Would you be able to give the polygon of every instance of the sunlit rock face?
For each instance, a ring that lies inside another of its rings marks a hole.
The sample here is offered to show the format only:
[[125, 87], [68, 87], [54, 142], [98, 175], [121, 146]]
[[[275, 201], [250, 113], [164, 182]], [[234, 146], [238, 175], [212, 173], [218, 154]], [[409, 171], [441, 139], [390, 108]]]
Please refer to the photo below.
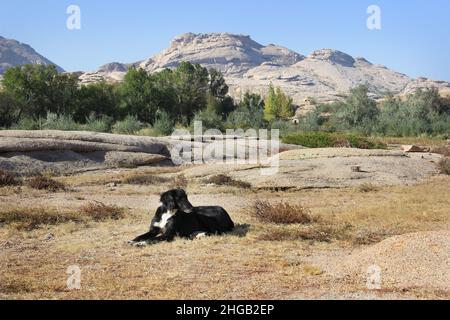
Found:
[[413, 79], [403, 74], [391, 70], [382, 65], [374, 64], [361, 57], [353, 57], [341, 51], [330, 49], [317, 50], [306, 56], [283, 47], [271, 44], [265, 46], [255, 41], [248, 36], [225, 33], [217, 33], [201, 34], [187, 33], [176, 37], [171, 43], [169, 47], [158, 54], [143, 61], [130, 64], [111, 63], [102, 67], [97, 71], [83, 74], [79, 79], [84, 83], [95, 82], [103, 80], [112, 81], [121, 81], [130, 66], [142, 68], [151, 73], [160, 71], [166, 68], [174, 68], [184, 61], [200, 64], [205, 67], [218, 69], [223, 73], [230, 87], [230, 94], [238, 100], [246, 91], [265, 94], [270, 83], [281, 88], [294, 99], [294, 103], [301, 105], [305, 99], [312, 98], [320, 102], [332, 101], [345, 95], [351, 88], [361, 84], [368, 84], [372, 98], [381, 98], [388, 92], [396, 94], [402, 94], [411, 92], [418, 88], [435, 86], [440, 89], [450, 89], [450, 83], [443, 81], [436, 81], [425, 79]]

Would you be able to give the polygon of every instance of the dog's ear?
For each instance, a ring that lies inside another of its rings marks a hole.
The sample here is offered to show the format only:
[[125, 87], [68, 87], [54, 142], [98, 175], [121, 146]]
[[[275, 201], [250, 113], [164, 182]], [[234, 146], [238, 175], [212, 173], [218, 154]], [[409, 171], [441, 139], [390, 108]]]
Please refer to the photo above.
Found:
[[183, 190], [180, 189], [176, 191], [175, 201], [180, 210], [186, 213], [191, 213], [194, 207], [192, 205], [188, 200], [188, 198], [186, 192]]

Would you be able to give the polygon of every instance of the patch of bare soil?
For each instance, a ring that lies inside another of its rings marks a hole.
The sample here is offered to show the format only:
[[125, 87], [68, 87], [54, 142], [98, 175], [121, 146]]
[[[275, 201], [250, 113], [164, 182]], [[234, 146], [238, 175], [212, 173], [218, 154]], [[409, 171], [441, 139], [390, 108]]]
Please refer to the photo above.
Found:
[[392, 237], [370, 247], [358, 250], [350, 256], [345, 259], [342, 263], [338, 264], [334, 270], [337, 276], [362, 282], [366, 280], [368, 276], [368, 271], [370, 267], [374, 267], [379, 268], [380, 272], [381, 288], [405, 291], [418, 288], [429, 288], [437, 291], [450, 292], [450, 230], [443, 230], [441, 231], [421, 232], [413, 233]]

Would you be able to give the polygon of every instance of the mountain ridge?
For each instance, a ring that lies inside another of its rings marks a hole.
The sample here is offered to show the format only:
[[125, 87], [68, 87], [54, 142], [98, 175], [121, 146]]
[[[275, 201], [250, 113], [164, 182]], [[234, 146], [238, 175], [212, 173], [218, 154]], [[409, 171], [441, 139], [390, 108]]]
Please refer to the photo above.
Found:
[[13, 39], [7, 39], [1, 36], [0, 37], [0, 75], [6, 71], [9, 68], [22, 65], [29, 64], [56, 65], [58, 72], [64, 72], [64, 69], [57, 65], [40, 54], [34, 49], [29, 45], [18, 41]]
[[[425, 78], [412, 78], [402, 73], [391, 70], [383, 65], [373, 63], [362, 57], [354, 57], [341, 51], [333, 49], [322, 49], [316, 50], [306, 56], [284, 47], [272, 44], [265, 46], [255, 41], [249, 35], [239, 35], [228, 33], [208, 33], [204, 34], [184, 33], [174, 38], [168, 47], [159, 53], [141, 62], [130, 64], [121, 64], [120, 68], [125, 69], [132, 64], [151, 73], [160, 71], [166, 68], [175, 68], [182, 60], [200, 64], [208, 68], [215, 68], [221, 71], [230, 87], [230, 93], [234, 98], [238, 99], [247, 91], [265, 94], [270, 83], [281, 88], [294, 99], [294, 103], [300, 105], [310, 98], [323, 102], [335, 100], [346, 94], [351, 88], [361, 84], [368, 84], [370, 93], [375, 98], [382, 98], [388, 91], [397, 94], [404, 94], [412, 92], [418, 88], [426, 88], [434, 86], [440, 89], [450, 90], [450, 84], [445, 81], [436, 81]], [[80, 78], [82, 84], [104, 80], [109, 81], [121, 81], [125, 73], [117, 71], [117, 67], [111, 72], [106, 72], [104, 66], [100, 70], [83, 74]]]
[[[351, 88], [361, 84], [368, 84], [370, 95], [374, 98], [381, 98], [388, 92], [400, 95], [408, 94], [419, 88], [435, 87], [450, 93], [450, 82], [438, 81], [421, 77], [412, 78], [402, 73], [394, 71], [381, 64], [375, 64], [362, 57], [354, 57], [344, 52], [333, 49], [318, 49], [308, 55], [304, 55], [288, 48], [274, 44], [262, 45], [247, 35], [226, 33], [185, 33], [175, 37], [166, 49], [144, 60], [132, 63], [111, 62], [104, 65], [94, 72], [78, 72], [80, 83], [85, 84], [103, 81], [114, 82], [121, 82], [130, 67], [142, 68], [151, 74], [167, 68], [173, 68], [183, 61], [200, 64], [205, 67], [218, 69], [222, 72], [230, 88], [230, 95], [238, 101], [247, 90], [265, 95], [270, 84], [279, 87], [293, 98], [295, 104], [301, 105], [312, 98], [320, 102], [333, 101], [348, 93]], [[30, 63], [49, 65], [54, 63], [39, 54], [29, 45], [0, 36], [0, 76], [8, 67]], [[63, 72], [61, 67], [57, 66], [58, 71]]]

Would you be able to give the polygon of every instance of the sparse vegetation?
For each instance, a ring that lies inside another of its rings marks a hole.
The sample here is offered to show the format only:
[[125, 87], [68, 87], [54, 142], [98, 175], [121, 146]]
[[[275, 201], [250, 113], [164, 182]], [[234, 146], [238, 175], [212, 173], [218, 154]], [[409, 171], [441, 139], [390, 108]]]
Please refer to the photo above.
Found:
[[91, 202], [85, 205], [81, 209], [81, 213], [85, 216], [95, 221], [102, 221], [111, 219], [114, 220], [118, 220], [124, 217], [124, 209], [117, 206], [111, 205], [107, 205], [101, 202], [95, 201], [96, 202]]
[[152, 185], [156, 184], [167, 183], [171, 181], [171, 179], [169, 178], [151, 174], [147, 174], [143, 173], [141, 174], [137, 174], [129, 175], [124, 177], [121, 181], [121, 183], [127, 184], [140, 185]]
[[311, 214], [310, 210], [302, 206], [298, 205], [292, 205], [284, 202], [280, 202], [275, 204], [265, 201], [257, 200], [249, 210], [252, 215], [256, 217], [261, 221], [270, 223], [281, 224], [308, 224], [314, 222], [315, 218]]
[[234, 187], [247, 189], [251, 188], [251, 184], [243, 181], [236, 180], [226, 175], [220, 174], [221, 175], [216, 175], [209, 178], [205, 181], [205, 182], [209, 184], [214, 184], [220, 186], [224, 185], [227, 186], [232, 186]]
[[30, 187], [34, 189], [41, 190], [46, 190], [50, 192], [66, 191], [67, 189], [66, 185], [53, 179], [43, 176], [38, 176], [31, 178], [27, 181], [27, 185]]
[[189, 184], [189, 181], [184, 174], [180, 174], [175, 177], [170, 185], [170, 188], [175, 189], [179, 188], [184, 189], [186, 189], [187, 188]]
[[450, 175], [450, 157], [446, 157], [441, 160], [438, 165], [441, 173], [448, 175]]
[[307, 275], [314, 276], [318, 276], [323, 274], [324, 272], [320, 267], [313, 265], [308, 264], [303, 266], [303, 270]]
[[0, 222], [6, 224], [14, 224], [17, 229], [30, 230], [34, 229], [42, 225], [52, 225], [69, 222], [69, 221], [76, 222], [82, 222], [83, 217], [78, 214], [74, 211], [62, 211], [51, 208], [37, 207], [33, 207], [13, 208], [9, 207], [3, 208], [0, 208]]
[[13, 174], [7, 171], [1, 170], [0, 171], [0, 187], [11, 186], [17, 186], [22, 184], [22, 181]]
[[55, 225], [70, 222], [80, 223], [84, 222], [93, 221], [117, 220], [123, 218], [125, 210], [122, 208], [115, 206], [106, 205], [100, 202], [92, 202], [83, 206], [79, 211], [75, 209], [60, 209], [49, 207], [40, 206], [34, 207], [21, 207], [6, 205], [0, 206], [0, 224], [13, 224], [17, 229], [24, 230], [32, 230], [44, 225]]
[[362, 183], [358, 188], [359, 191], [365, 193], [371, 192], [375, 192], [379, 190], [379, 188], [375, 185], [371, 183]]

